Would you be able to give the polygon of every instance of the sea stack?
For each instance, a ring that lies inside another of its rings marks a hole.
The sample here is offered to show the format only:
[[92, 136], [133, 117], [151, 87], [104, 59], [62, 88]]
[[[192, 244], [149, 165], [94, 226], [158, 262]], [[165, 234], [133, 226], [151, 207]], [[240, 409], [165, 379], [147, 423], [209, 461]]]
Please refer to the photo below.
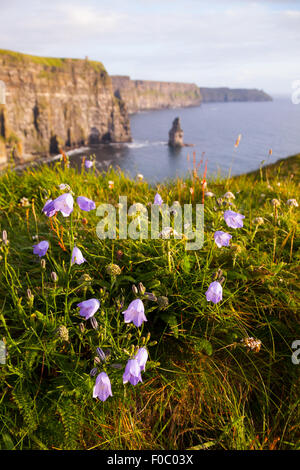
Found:
[[180, 120], [179, 117], [176, 117], [173, 122], [172, 127], [169, 132], [169, 140], [168, 145], [171, 147], [182, 147], [184, 146], [183, 137], [183, 131], [180, 124]]

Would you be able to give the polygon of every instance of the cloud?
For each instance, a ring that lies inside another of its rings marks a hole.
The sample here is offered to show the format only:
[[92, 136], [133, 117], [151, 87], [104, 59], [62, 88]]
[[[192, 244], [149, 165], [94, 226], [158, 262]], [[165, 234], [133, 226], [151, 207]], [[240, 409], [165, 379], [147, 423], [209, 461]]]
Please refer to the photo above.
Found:
[[258, 2], [248, 1], [243, 2], [219, 0], [210, 4], [200, 0], [159, 0], [133, 0], [126, 2], [119, 0], [72, 0], [44, 2], [11, 0], [1, 7], [0, 26], [0, 47], [41, 55], [75, 57], [86, 57], [102, 61], [110, 73], [130, 75], [134, 78], [186, 81], [208, 86], [239, 86], [264, 88], [268, 91], [290, 91], [290, 83], [300, 77], [299, 49], [300, 39], [300, 10], [298, 2], [262, 1]]

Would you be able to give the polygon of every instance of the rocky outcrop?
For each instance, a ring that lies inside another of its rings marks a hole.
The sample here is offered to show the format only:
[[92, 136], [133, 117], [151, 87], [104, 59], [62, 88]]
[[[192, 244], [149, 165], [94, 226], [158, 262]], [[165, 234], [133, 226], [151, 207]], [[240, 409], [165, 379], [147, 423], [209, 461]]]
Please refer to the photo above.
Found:
[[124, 100], [127, 106], [129, 113], [133, 113], [144, 110], [170, 108], [194, 106], [198, 106], [201, 102], [201, 94], [198, 85], [186, 83], [149, 81], [143, 80], [131, 80], [129, 76], [111, 76], [115, 96]]
[[13, 149], [14, 155], [21, 160], [36, 155], [48, 155], [52, 153], [58, 153], [60, 147], [66, 149], [78, 146], [106, 142], [126, 142], [131, 140], [130, 124], [126, 107], [123, 101], [114, 95], [111, 80], [103, 65], [99, 62], [75, 59], [55, 59], [38, 57], [0, 50], [0, 80], [5, 84], [6, 92], [6, 104], [0, 104], [0, 164], [5, 161], [7, 149]]
[[255, 89], [241, 89], [219, 88], [208, 88], [200, 87], [200, 91], [202, 96], [203, 103], [210, 102], [231, 102], [238, 101], [242, 102], [247, 101], [272, 101], [272, 97], [263, 91]]
[[169, 132], [169, 138], [168, 145], [171, 147], [182, 147], [184, 146], [183, 137], [183, 130], [182, 130], [179, 117], [176, 117], [173, 122], [172, 127]]

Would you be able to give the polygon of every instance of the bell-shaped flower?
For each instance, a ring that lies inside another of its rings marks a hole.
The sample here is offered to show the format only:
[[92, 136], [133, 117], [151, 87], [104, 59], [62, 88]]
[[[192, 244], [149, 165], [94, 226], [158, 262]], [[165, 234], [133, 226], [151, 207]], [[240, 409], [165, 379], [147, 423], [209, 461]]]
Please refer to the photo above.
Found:
[[33, 253], [38, 255], [40, 257], [45, 256], [49, 247], [49, 242], [45, 240], [44, 240], [35, 245], [33, 245]]
[[140, 347], [135, 357], [140, 367], [140, 370], [143, 371], [145, 370], [145, 365], [147, 361], [148, 357], [148, 353], [145, 347], [142, 347], [141, 349]]
[[97, 377], [96, 380], [95, 385], [93, 389], [93, 398], [98, 398], [102, 401], [105, 401], [109, 396], [113, 396], [111, 388], [111, 384], [110, 380], [108, 376], [105, 372], [101, 372]]
[[223, 246], [229, 246], [230, 241], [232, 237], [230, 234], [222, 231], [216, 231], [214, 234], [214, 238], [216, 245], [220, 248]]
[[142, 300], [138, 299], [136, 299], [131, 302], [126, 310], [122, 312], [124, 315], [124, 319], [125, 323], [128, 323], [133, 322], [136, 327], [140, 327], [144, 321], [147, 321], [147, 319], [144, 312], [144, 306]]
[[79, 196], [78, 198], [77, 196], [77, 202], [81, 210], [86, 211], [90, 211], [95, 209], [96, 207], [95, 202], [83, 196]]
[[100, 304], [99, 300], [92, 298], [93, 299], [86, 300], [76, 305], [80, 308], [80, 315], [84, 317], [87, 320], [93, 316], [99, 308]]
[[56, 211], [60, 211], [63, 216], [67, 217], [71, 214], [73, 210], [73, 206], [74, 202], [73, 197], [71, 193], [64, 193], [54, 200], [54, 207]]
[[93, 161], [89, 160], [85, 160], [85, 168], [88, 169], [92, 167], [94, 163]]
[[139, 381], [142, 382], [141, 373], [141, 369], [139, 364], [137, 360], [135, 359], [129, 359], [125, 368], [125, 371], [123, 375], [123, 384], [129, 382], [133, 385], [136, 386]]
[[207, 301], [211, 301], [215, 304], [222, 300], [222, 292], [223, 290], [221, 284], [217, 281], [215, 281], [211, 283], [208, 289], [205, 294], [206, 296]]
[[228, 226], [234, 229], [243, 227], [243, 219], [246, 217], [243, 215], [238, 213], [231, 210], [228, 210], [224, 212], [224, 219], [227, 225]]
[[83, 256], [81, 251], [78, 247], [74, 246], [72, 253], [72, 259], [71, 261], [73, 265], [74, 263], [80, 265], [85, 262], [86, 262], [86, 260]]
[[57, 211], [54, 205], [54, 201], [51, 199], [49, 199], [45, 204], [42, 210], [45, 214], [46, 216], [51, 217], [55, 215]]
[[160, 197], [159, 193], [156, 193], [155, 197], [154, 198], [154, 203], [155, 205], [159, 205], [161, 206], [163, 202], [163, 200], [161, 196]]

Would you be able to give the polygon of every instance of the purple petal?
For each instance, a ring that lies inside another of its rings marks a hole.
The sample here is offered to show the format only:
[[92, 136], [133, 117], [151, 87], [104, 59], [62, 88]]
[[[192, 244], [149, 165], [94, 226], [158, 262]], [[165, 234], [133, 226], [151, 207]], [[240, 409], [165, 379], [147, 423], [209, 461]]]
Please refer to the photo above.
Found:
[[77, 202], [81, 210], [86, 211], [90, 211], [95, 209], [96, 207], [95, 202], [83, 196], [79, 196], [78, 198], [77, 196]]
[[111, 384], [110, 380], [108, 376], [105, 372], [102, 372], [97, 376], [95, 385], [93, 389], [93, 396], [94, 398], [98, 398], [102, 401], [105, 401], [109, 396], [113, 396], [111, 388]]
[[45, 240], [44, 240], [35, 245], [33, 245], [33, 253], [38, 255], [40, 257], [45, 256], [49, 247], [49, 242]]

